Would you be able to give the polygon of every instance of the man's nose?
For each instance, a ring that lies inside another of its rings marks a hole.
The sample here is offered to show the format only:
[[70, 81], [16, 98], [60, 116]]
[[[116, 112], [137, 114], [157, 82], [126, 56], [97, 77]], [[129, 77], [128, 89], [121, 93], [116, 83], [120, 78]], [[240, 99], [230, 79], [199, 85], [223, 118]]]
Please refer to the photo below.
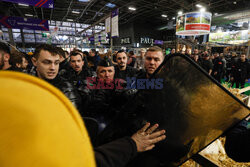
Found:
[[151, 59], [150, 64], [155, 64], [155, 62], [156, 61], [152, 60]]
[[53, 62], [50, 67], [50, 69], [54, 69], [53, 70], [57, 67], [56, 66]]

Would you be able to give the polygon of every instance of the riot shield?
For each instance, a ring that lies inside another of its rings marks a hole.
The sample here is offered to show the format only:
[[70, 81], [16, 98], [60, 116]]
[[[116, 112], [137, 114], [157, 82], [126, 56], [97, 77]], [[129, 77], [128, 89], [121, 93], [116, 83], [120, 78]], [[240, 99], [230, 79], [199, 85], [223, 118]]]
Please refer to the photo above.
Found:
[[[129, 131], [134, 128], [139, 129], [140, 122], [148, 121], [152, 123], [159, 123], [161, 129], [166, 129], [166, 139], [158, 144], [152, 151], [146, 153], [158, 160], [160, 164], [173, 166], [177, 166], [183, 163], [219, 137], [226, 131], [234, 126], [249, 115], [249, 108], [243, 103], [228, 91], [215, 80], [205, 71], [189, 58], [183, 55], [176, 54], [167, 57], [151, 78], [155, 79], [159, 78], [163, 79], [163, 85], [162, 89], [149, 89], [139, 90], [135, 98], [126, 105], [126, 111], [127, 117], [123, 115], [112, 128], [112, 133], [119, 133], [116, 129], [124, 124], [130, 124], [127, 122], [136, 122], [126, 126]], [[119, 134], [127, 134], [124, 131]], [[127, 128], [124, 125], [123, 129]]]

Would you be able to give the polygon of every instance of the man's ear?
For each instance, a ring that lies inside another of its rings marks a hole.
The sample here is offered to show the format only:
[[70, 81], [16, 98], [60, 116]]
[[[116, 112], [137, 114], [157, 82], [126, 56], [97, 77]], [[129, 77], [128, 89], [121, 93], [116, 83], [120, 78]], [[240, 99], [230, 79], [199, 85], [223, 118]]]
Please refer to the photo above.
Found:
[[20, 63], [16, 63], [16, 67], [21, 68], [21, 64]]
[[4, 53], [4, 60], [5, 62], [9, 62], [10, 56], [10, 55], [6, 53], [5, 55]]
[[37, 65], [37, 59], [35, 57], [31, 57], [33, 58], [31, 59], [34, 66], [36, 67]]

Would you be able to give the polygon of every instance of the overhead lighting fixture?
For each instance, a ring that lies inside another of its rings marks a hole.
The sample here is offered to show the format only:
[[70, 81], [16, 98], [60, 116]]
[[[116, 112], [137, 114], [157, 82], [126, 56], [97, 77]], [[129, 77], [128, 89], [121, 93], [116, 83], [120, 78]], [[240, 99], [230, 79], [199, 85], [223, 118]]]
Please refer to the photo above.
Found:
[[182, 15], [183, 13], [184, 12], [180, 11], [179, 10], [178, 15]]
[[75, 14], [80, 14], [80, 12], [75, 10], [73, 10], [72, 13]]
[[112, 3], [108, 3], [104, 6], [110, 7], [108, 8], [112, 8], [116, 7], [116, 5]]
[[25, 14], [25, 16], [29, 17], [33, 17], [33, 15], [31, 14]]
[[88, 2], [90, 0], [77, 0], [80, 2]]
[[134, 7], [128, 7], [129, 10], [134, 11], [137, 9]]
[[219, 15], [217, 14], [219, 13], [214, 13], [215, 16]]
[[73, 22], [73, 19], [67, 19], [67, 21]]
[[236, 5], [238, 3], [235, 1], [232, 3]]
[[167, 15], [163, 14], [161, 16], [165, 18], [167, 18]]
[[175, 20], [175, 17], [172, 17], [173, 20]]
[[204, 7], [202, 5], [198, 4], [196, 4], [196, 7], [200, 8]]
[[201, 8], [200, 11], [201, 12], [205, 12], [207, 10], [205, 8]]
[[99, 23], [99, 25], [104, 25], [104, 23]]
[[18, 3], [19, 6], [28, 7], [30, 6], [28, 4]]

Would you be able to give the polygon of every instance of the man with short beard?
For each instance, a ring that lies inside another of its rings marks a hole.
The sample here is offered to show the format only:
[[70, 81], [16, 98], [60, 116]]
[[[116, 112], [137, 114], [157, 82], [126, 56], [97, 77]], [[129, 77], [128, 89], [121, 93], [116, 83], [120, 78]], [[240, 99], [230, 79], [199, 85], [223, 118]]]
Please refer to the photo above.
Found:
[[26, 58], [25, 59], [25, 54], [24, 54], [20, 52], [16, 51], [12, 53], [10, 60], [11, 67], [9, 68], [8, 69], [8, 70], [15, 71], [23, 72], [27, 72], [27, 68], [28, 62]]
[[138, 71], [137, 69], [130, 66], [127, 66], [127, 63], [128, 59], [126, 53], [122, 50], [121, 50], [117, 52], [116, 57], [117, 66], [115, 68], [115, 78], [117, 78], [121, 79], [126, 80], [127, 77], [131, 77], [129, 78], [136, 76], [136, 74]]
[[10, 49], [8, 45], [2, 42], [0, 42], [0, 70], [5, 70], [11, 67], [10, 63], [9, 63], [11, 52], [10, 54]]

